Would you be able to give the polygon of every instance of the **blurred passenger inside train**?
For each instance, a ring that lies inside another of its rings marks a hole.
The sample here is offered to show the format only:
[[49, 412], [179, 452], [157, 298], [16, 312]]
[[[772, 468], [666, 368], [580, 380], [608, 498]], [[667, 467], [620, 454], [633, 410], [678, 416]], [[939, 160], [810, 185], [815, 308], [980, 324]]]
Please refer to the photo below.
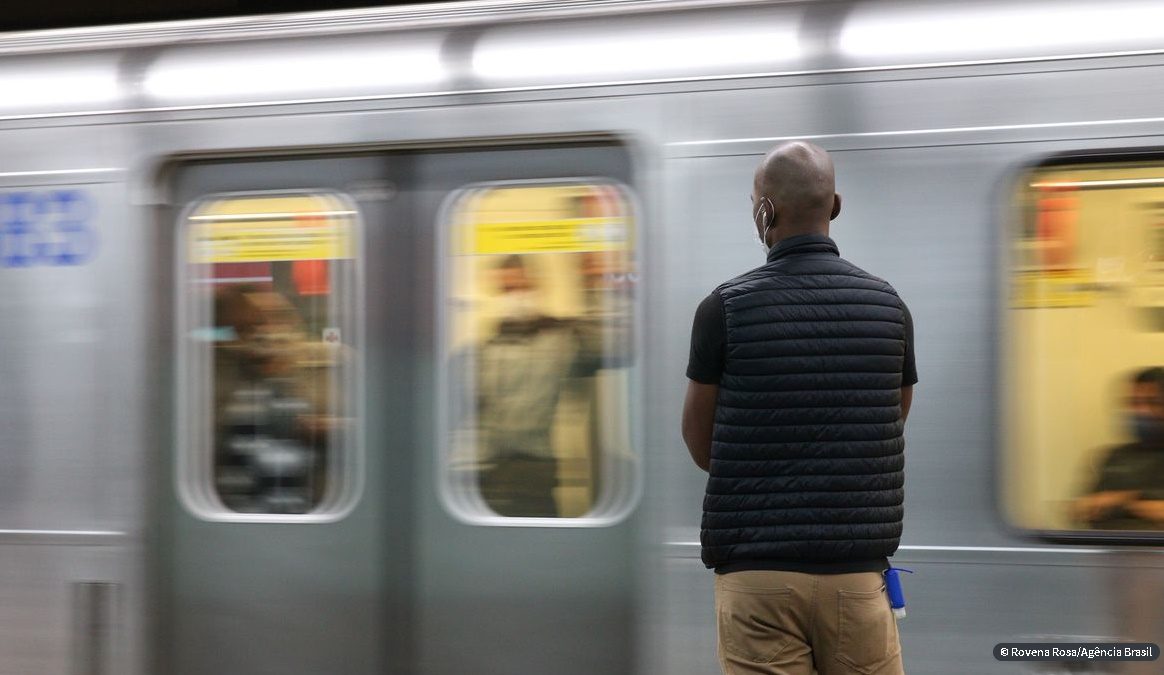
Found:
[[630, 318], [633, 312], [634, 275], [627, 258], [620, 253], [600, 252], [580, 253], [580, 272], [583, 286], [585, 310], [580, 322], [585, 328], [580, 335], [583, 339], [582, 345], [596, 354], [587, 355], [592, 359], [603, 359], [603, 367], [624, 367], [629, 365], [633, 338]]
[[232, 328], [235, 340], [220, 345], [215, 352], [215, 410], [217, 435], [215, 457], [216, 488], [225, 505], [235, 511], [255, 513], [302, 513], [310, 511], [317, 499], [318, 431], [314, 423], [317, 410], [301, 376], [305, 342], [296, 309], [277, 292], [244, 286], [232, 286], [221, 289], [216, 298], [216, 323]]
[[[619, 366], [626, 360], [612, 346], [626, 344], [630, 314], [620, 305], [612, 305], [609, 261], [595, 253], [579, 261], [582, 280], [593, 297], [583, 317], [551, 317], [546, 311], [538, 279], [521, 255], [507, 255], [491, 270], [500, 314], [494, 334], [475, 349], [478, 439], [484, 468], [478, 481], [483, 499], [496, 514], [508, 517], [560, 517], [554, 490], [559, 484], [559, 453], [554, 440], [562, 420], [559, 403], [568, 392], [585, 399], [584, 380], [602, 368]], [[590, 425], [571, 420], [572, 433], [591, 433]]]
[[1164, 368], [1154, 367], [1139, 371], [1129, 381], [1126, 396], [1128, 421], [1135, 440], [1112, 449], [1104, 459], [1094, 483], [1088, 494], [1079, 498], [1075, 504], [1076, 515], [1086, 526], [1097, 529], [1124, 530], [1164, 529]]
[[[581, 397], [589, 419], [588, 439], [591, 458], [589, 469], [589, 486], [591, 495], [599, 495], [609, 484], [605, 482], [613, 476], [630, 476], [634, 471], [624, 436], [618, 434], [619, 422], [625, 420], [625, 379], [613, 374], [631, 365], [634, 340], [633, 325], [635, 276], [630, 258], [621, 252], [586, 252], [579, 255], [584, 297], [584, 314], [581, 321], [589, 324], [588, 330], [583, 330], [582, 335], [591, 337], [582, 343], [589, 352], [582, 359], [595, 367], [592, 373], [583, 372], [580, 384]], [[612, 377], [604, 379], [598, 373], [605, 369]]]

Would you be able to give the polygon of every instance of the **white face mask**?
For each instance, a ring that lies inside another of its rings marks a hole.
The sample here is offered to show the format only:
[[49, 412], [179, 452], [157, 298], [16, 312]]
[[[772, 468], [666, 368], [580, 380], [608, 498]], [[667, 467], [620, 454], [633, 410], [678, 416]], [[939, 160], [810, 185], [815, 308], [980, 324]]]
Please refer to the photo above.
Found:
[[503, 319], [527, 320], [535, 318], [541, 314], [536, 293], [529, 291], [512, 291], [503, 294], [497, 298], [500, 314]]

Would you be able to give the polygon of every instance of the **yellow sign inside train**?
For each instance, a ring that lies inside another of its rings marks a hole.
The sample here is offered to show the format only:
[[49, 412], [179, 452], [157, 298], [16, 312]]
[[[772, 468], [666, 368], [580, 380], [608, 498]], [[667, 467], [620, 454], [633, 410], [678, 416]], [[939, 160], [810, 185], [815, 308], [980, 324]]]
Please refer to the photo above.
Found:
[[1021, 309], [1044, 308], [1077, 307], [1091, 306], [1095, 304], [1094, 274], [1087, 270], [1063, 270], [1061, 271], [1024, 271], [1016, 272], [1013, 278], [1012, 297], [1012, 307]]
[[627, 206], [618, 191], [605, 185], [528, 186], [476, 189], [462, 196], [455, 215], [458, 231], [456, 250], [460, 253], [474, 255], [624, 251], [632, 249], [632, 227]]
[[498, 222], [477, 222], [473, 228], [472, 253], [481, 255], [494, 254], [557, 252], [618, 251], [627, 248], [627, 228], [623, 218], [563, 218], [565, 219]]
[[190, 263], [228, 263], [342, 259], [353, 258], [353, 225], [356, 212], [335, 198], [325, 195], [296, 195], [269, 197], [237, 197], [204, 202], [187, 218], [190, 225]]

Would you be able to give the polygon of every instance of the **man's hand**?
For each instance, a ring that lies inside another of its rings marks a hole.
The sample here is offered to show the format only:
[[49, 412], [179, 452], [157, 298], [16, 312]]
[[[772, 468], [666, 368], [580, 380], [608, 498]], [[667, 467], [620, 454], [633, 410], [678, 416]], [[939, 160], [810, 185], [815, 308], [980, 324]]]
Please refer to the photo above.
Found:
[[1128, 504], [1138, 496], [1138, 491], [1104, 491], [1080, 497], [1075, 503], [1075, 513], [1082, 521], [1090, 523], [1101, 518], [1108, 512], [1117, 507]]

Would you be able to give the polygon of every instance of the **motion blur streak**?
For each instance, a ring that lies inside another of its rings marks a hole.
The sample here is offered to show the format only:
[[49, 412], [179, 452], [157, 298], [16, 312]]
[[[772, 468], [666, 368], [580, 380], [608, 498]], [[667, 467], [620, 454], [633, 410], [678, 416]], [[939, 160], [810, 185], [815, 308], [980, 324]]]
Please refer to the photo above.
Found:
[[0, 70], [0, 89], [4, 98], [4, 108], [16, 112], [40, 112], [77, 109], [75, 107], [92, 108], [112, 108], [118, 100], [120, 89], [115, 68], [116, 62], [107, 56], [82, 58], [71, 56], [49, 60], [24, 59], [7, 63]]
[[936, 15], [928, 3], [915, 3], [882, 8], [869, 6], [860, 7], [841, 31], [838, 45], [840, 52], [850, 57], [923, 56], [931, 55], [990, 56], [1001, 52], [1060, 53], [1064, 50], [1085, 50], [1118, 42], [1129, 44], [1146, 43], [1141, 48], [1158, 47], [1164, 34], [1164, 6], [1135, 2], [1096, 2], [1089, 0], [1059, 2], [1052, 8], [998, 2], [955, 5]]
[[407, 36], [387, 43], [365, 39], [325, 41], [321, 44], [301, 43], [255, 55], [250, 48], [235, 46], [181, 50], [162, 56], [156, 68], [151, 69], [144, 82], [146, 95], [173, 103], [212, 100], [234, 100], [257, 101], [297, 94], [326, 95], [331, 92], [401, 91], [440, 86], [443, 73], [439, 41], [425, 36]]
[[796, 58], [800, 51], [795, 21], [763, 23], [742, 27], [664, 18], [630, 26], [611, 26], [607, 23], [586, 25], [584, 31], [572, 26], [548, 27], [533, 35], [514, 29], [498, 31], [485, 37], [473, 55], [472, 72], [487, 83], [507, 83], [550, 80], [559, 81], [597, 81], [622, 75], [630, 69], [656, 73], [661, 77], [680, 75], [691, 71], [744, 73], [775, 69]]

